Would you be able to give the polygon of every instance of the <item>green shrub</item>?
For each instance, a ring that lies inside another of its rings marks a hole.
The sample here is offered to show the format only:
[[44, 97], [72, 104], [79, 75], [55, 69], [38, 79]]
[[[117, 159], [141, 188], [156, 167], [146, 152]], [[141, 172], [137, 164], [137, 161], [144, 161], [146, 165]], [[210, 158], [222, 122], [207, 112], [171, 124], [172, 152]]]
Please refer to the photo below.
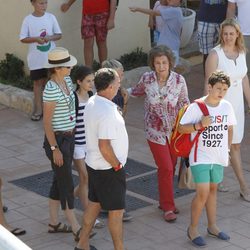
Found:
[[25, 76], [24, 67], [24, 62], [13, 54], [6, 53], [5, 55], [5, 59], [1, 60], [0, 63], [0, 79], [2, 83], [12, 85], [23, 89], [32, 90], [32, 83], [29, 77]]
[[20, 79], [24, 77], [24, 62], [12, 54], [7, 53], [5, 54], [6, 58], [4, 60], [0, 61], [0, 76], [1, 78], [6, 80], [15, 81]]
[[125, 72], [127, 70], [130, 70], [139, 67], [143, 66], [147, 66], [147, 53], [143, 52], [142, 49], [143, 48], [136, 48], [135, 50], [129, 53], [125, 54], [118, 59], [122, 64], [124, 68]]
[[95, 71], [99, 70], [101, 67], [100, 63], [95, 60], [94, 60], [92, 65], [92, 69]]

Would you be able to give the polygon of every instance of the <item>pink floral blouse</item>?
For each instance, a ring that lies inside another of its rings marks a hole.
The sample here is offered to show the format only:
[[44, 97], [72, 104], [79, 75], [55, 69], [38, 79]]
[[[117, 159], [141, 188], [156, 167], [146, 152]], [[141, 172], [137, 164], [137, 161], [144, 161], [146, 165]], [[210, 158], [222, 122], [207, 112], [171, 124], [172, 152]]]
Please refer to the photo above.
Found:
[[178, 112], [180, 108], [189, 103], [188, 92], [185, 80], [182, 76], [176, 73], [171, 71], [167, 82], [165, 86], [160, 89], [157, 80], [156, 73], [152, 71], [143, 74], [140, 80], [136, 86], [131, 89], [131, 96], [141, 96], [145, 95], [145, 103], [144, 108], [145, 112], [144, 117], [146, 137], [149, 141], [160, 144], [165, 145], [166, 143], [166, 138], [169, 138], [171, 134], [173, 125], [175, 121]]

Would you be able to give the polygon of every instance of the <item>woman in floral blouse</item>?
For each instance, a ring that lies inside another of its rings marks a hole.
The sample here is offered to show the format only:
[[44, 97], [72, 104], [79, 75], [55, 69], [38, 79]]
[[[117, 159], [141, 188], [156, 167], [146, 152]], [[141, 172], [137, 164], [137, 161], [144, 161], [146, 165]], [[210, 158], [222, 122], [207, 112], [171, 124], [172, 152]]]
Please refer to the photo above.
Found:
[[151, 67], [152, 71], [144, 73], [136, 86], [129, 90], [130, 96], [141, 96], [145, 95], [145, 113], [144, 117], [145, 121], [145, 126], [146, 138], [158, 169], [159, 204], [159, 208], [163, 209], [164, 215], [164, 219], [168, 222], [172, 222], [176, 220], [176, 214], [180, 211], [175, 207], [173, 187], [173, 179], [176, 162], [176, 158], [172, 157], [170, 153], [168, 140], [171, 134], [172, 128], [178, 112], [180, 108], [189, 103], [187, 87], [185, 80], [182, 76], [172, 71], [174, 64], [174, 60], [172, 52], [166, 46], [160, 45], [160, 46], [153, 47], [149, 53], [149, 66]]

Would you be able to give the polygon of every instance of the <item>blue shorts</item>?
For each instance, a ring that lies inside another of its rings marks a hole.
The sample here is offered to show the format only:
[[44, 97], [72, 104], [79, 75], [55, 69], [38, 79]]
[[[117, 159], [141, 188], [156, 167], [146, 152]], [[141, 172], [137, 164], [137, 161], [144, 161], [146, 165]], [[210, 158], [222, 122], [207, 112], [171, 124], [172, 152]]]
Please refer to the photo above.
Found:
[[192, 171], [193, 179], [194, 183], [218, 183], [222, 182], [224, 173], [224, 167], [218, 164], [199, 164], [197, 165], [191, 166], [191, 173]]

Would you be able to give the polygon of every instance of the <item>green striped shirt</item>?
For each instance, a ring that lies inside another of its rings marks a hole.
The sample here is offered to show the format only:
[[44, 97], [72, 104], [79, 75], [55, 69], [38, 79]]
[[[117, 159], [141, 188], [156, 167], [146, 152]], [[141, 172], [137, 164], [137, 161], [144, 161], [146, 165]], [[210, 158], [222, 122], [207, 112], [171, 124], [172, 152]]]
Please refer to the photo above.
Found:
[[52, 120], [52, 126], [54, 131], [66, 131], [71, 130], [75, 128], [75, 99], [73, 91], [73, 85], [70, 77], [65, 77], [64, 79], [70, 92], [70, 95], [66, 95], [55, 82], [49, 80], [46, 85], [43, 94], [43, 102], [56, 102], [56, 105]]

